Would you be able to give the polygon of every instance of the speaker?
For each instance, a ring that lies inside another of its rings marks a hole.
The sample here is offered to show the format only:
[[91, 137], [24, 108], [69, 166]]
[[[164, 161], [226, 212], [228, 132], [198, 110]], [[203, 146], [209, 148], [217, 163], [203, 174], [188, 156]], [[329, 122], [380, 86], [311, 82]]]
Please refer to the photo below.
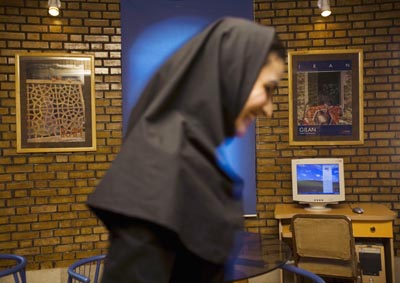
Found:
[[379, 243], [356, 243], [356, 250], [358, 258], [360, 263], [361, 269], [362, 283], [386, 283], [385, 261], [385, 257], [383, 244]]

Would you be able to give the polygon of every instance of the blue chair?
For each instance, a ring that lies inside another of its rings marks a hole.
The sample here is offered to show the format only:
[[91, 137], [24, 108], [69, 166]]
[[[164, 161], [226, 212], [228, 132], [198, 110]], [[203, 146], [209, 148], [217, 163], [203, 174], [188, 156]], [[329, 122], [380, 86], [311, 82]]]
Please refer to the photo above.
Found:
[[0, 278], [2, 278], [8, 276], [13, 276], [15, 283], [26, 283], [26, 272], [25, 270], [27, 262], [26, 258], [22, 256], [10, 254], [0, 254], [0, 261], [14, 261], [15, 263], [8, 265], [5, 265], [1, 264], [2, 267], [7, 266], [7, 268], [0, 271]]
[[79, 260], [70, 265], [68, 269], [68, 283], [75, 283], [79, 282], [86, 283], [99, 283], [99, 278], [102, 264], [106, 256], [104, 255], [99, 255], [97, 256], [90, 257], [83, 259]]
[[281, 268], [284, 270], [294, 273], [303, 277], [311, 279], [313, 283], [325, 283], [325, 282], [322, 278], [317, 275], [313, 273], [303, 269], [290, 264], [284, 264]]

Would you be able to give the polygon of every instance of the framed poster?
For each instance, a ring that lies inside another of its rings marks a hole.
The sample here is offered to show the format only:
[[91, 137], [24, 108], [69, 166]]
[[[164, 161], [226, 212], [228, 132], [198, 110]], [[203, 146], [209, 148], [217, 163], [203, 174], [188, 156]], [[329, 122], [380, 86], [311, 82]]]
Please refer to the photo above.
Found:
[[94, 80], [94, 59], [92, 55], [61, 54], [31, 53], [16, 54], [16, 113], [17, 153], [36, 152], [60, 152], [83, 151], [96, 151], [96, 132], [95, 109]]
[[289, 145], [340, 145], [363, 144], [363, 54], [361, 49], [346, 49], [344, 50], [294, 51], [288, 53], [289, 71]]

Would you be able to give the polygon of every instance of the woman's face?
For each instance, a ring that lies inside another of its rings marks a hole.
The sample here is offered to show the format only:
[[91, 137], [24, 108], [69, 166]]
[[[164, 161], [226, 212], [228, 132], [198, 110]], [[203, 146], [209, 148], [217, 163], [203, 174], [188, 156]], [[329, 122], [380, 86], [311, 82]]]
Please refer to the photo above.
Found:
[[256, 119], [256, 115], [263, 114], [268, 117], [271, 117], [273, 112], [273, 106], [272, 99], [273, 93], [277, 86], [285, 70], [285, 65], [283, 59], [279, 57], [276, 53], [272, 52], [268, 56], [266, 65], [263, 66], [255, 82], [248, 98], [244, 106], [235, 121], [236, 135], [239, 136], [243, 136], [251, 122]]

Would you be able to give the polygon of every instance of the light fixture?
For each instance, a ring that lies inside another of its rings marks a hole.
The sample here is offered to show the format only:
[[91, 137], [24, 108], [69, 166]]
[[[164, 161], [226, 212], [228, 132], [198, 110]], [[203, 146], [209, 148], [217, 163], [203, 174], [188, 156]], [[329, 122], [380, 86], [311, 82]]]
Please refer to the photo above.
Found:
[[320, 8], [321, 12], [321, 16], [326, 17], [327, 17], [332, 14], [331, 13], [331, 12], [329, 0], [318, 0], [318, 7]]
[[61, 2], [60, 0], [49, 0], [48, 3], [48, 13], [52, 16], [58, 16], [60, 12]]

